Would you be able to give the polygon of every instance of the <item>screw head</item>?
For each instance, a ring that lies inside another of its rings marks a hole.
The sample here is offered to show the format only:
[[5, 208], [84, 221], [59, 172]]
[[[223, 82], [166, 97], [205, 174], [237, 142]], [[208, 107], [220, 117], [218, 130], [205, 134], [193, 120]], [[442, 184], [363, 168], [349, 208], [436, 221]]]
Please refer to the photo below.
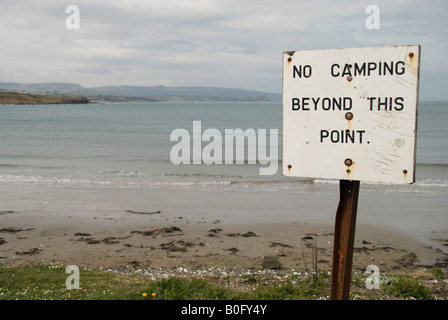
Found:
[[353, 163], [352, 159], [348, 158], [344, 160], [344, 164], [349, 167], [350, 167]]

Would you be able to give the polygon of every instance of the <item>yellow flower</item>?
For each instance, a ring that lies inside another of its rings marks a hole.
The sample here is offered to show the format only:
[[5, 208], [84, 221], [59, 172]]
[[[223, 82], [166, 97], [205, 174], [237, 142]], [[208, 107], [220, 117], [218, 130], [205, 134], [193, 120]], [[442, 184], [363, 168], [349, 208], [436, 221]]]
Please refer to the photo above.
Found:
[[152, 293], [152, 296], [156, 296], [156, 293]]
[[142, 293], [142, 296], [145, 297], [147, 296], [147, 293]]

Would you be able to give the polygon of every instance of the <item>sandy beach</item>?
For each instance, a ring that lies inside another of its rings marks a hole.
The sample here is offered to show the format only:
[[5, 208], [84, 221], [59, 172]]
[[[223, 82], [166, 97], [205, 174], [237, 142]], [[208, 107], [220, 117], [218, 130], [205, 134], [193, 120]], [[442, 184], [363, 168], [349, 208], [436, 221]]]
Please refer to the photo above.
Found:
[[[318, 270], [324, 272], [331, 271], [333, 245], [334, 217], [339, 195], [336, 188], [317, 193], [288, 193], [218, 188], [124, 188], [76, 188], [31, 186], [19, 188], [3, 188], [0, 212], [0, 263], [5, 266], [32, 263], [52, 262], [88, 268], [170, 269], [221, 268], [229, 270], [259, 270], [267, 267], [262, 265], [263, 257], [271, 256], [279, 260], [281, 270], [311, 271], [313, 258], [313, 246], [317, 252]], [[381, 271], [395, 270], [404, 271], [415, 268], [435, 266], [446, 268], [448, 261], [448, 233], [441, 223], [413, 224], [418, 232], [411, 229], [412, 217], [406, 221], [389, 213], [393, 211], [417, 210], [422, 201], [413, 195], [400, 195], [395, 204], [384, 194], [369, 193], [366, 197], [361, 192], [352, 271], [363, 272], [371, 264], [377, 265]], [[446, 200], [438, 196], [440, 203], [432, 202], [431, 213], [443, 215]], [[372, 223], [372, 215], [366, 208], [374, 209], [382, 223]], [[390, 215], [389, 222], [381, 218], [381, 214]], [[381, 203], [390, 210], [385, 211]]]

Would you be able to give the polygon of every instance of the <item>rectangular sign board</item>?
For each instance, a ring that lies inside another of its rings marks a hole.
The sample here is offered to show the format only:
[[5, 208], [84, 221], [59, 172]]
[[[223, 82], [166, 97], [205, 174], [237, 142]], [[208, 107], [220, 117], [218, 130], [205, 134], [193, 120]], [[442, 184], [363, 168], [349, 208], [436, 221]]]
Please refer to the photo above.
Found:
[[419, 45], [404, 46], [298, 51], [283, 52], [283, 156], [282, 171], [284, 176], [306, 177], [330, 179], [367, 181], [379, 183], [408, 184], [415, 182], [415, 161], [420, 49]]

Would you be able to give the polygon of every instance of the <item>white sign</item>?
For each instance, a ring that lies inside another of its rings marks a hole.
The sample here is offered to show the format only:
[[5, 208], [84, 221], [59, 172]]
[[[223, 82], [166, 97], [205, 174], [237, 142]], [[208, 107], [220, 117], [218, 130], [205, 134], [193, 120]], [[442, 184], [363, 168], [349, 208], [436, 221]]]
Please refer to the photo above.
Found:
[[282, 173], [287, 176], [366, 181], [385, 183], [406, 184], [415, 182], [415, 162], [420, 46], [408, 46], [380, 47], [369, 48], [284, 52], [283, 57], [283, 156]]

